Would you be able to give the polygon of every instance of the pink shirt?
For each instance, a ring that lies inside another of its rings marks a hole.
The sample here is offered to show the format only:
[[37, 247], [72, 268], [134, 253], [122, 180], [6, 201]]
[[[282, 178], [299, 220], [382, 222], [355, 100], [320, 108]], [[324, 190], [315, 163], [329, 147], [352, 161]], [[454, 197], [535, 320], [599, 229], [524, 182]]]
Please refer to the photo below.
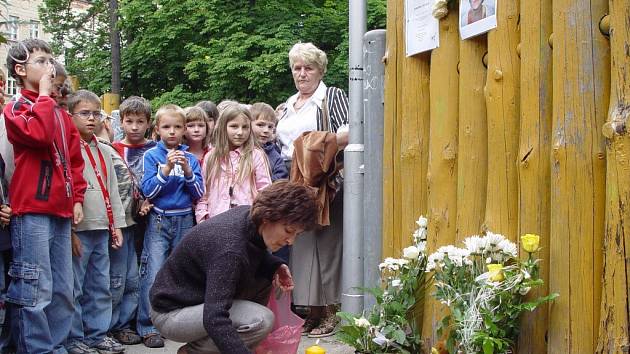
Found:
[[[211, 186], [206, 186], [206, 191], [203, 197], [199, 201], [195, 209], [196, 219], [198, 223], [211, 217], [226, 211], [230, 209], [230, 204], [235, 205], [251, 205], [258, 191], [263, 189], [271, 184], [271, 180], [270, 173], [265, 154], [261, 149], [257, 148], [253, 149], [253, 178], [249, 177], [244, 179], [240, 184], [234, 182], [238, 176], [238, 167], [241, 155], [241, 149], [240, 148], [229, 152], [230, 163], [224, 160], [221, 165], [221, 173], [218, 179], [213, 181]], [[204, 166], [207, 161], [212, 149], [204, 156]], [[205, 167], [202, 171], [204, 180], [207, 178]], [[233, 192], [230, 198], [230, 186], [233, 186]]]

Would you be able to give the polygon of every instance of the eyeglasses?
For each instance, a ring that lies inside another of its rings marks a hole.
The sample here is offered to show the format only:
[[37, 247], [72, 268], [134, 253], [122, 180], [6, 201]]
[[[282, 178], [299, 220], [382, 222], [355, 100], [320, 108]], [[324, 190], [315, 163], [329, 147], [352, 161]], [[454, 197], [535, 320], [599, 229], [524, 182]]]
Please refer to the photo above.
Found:
[[32, 64], [40, 66], [45, 66], [46, 64], [55, 65], [56, 62], [55, 59], [51, 58], [42, 57], [38, 57], [38, 58], [31, 62], [28, 61], [24, 63], [27, 64]]
[[90, 118], [91, 116], [98, 120], [102, 120], [105, 116], [103, 115], [101, 111], [90, 111], [84, 110], [86, 111], [80, 111], [73, 114], [73, 115], [77, 116], [82, 119], [86, 120]]

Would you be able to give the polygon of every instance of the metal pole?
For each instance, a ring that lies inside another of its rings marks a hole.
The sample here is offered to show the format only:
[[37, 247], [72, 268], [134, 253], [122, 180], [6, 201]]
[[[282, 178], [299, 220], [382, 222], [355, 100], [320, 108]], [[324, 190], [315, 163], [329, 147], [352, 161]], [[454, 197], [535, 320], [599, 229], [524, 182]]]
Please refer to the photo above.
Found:
[[342, 310], [347, 312], [360, 313], [363, 309], [363, 293], [359, 288], [363, 287], [363, 177], [362, 172], [363, 154], [363, 36], [366, 30], [366, 0], [349, 0], [349, 121], [350, 125], [349, 144], [344, 151], [344, 203], [342, 281]]
[[[380, 273], [378, 266], [382, 259], [382, 220], [383, 198], [383, 162], [384, 98], [384, 65], [382, 59], [385, 54], [386, 42], [386, 30], [379, 29], [367, 32], [364, 37], [364, 78], [363, 87], [364, 103], [364, 187], [365, 191], [364, 202], [364, 287], [380, 287]], [[368, 309], [374, 306], [376, 300], [371, 296], [366, 296], [363, 308]]]

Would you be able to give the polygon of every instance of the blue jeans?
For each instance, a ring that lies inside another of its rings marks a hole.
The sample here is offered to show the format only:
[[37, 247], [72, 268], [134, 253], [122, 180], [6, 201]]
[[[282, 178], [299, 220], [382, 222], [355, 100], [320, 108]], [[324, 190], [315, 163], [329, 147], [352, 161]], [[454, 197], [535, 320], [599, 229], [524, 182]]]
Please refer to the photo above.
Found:
[[71, 219], [39, 214], [25, 214], [11, 218], [11, 233], [13, 252], [13, 262], [10, 267], [9, 274], [12, 278], [7, 295], [7, 301], [16, 305], [12, 312], [12, 329], [18, 353], [67, 353], [63, 344], [70, 331], [73, 313], [73, 276], [70, 235]]
[[[4, 251], [0, 251], [0, 353], [11, 352], [12, 345], [11, 340], [10, 317], [10, 310], [9, 305], [6, 301], [7, 291], [9, 278], [7, 276], [8, 265], [12, 258], [10, 249]], [[6, 236], [10, 237], [10, 235], [0, 235], [1, 238]]]
[[137, 326], [138, 333], [142, 336], [158, 332], [152, 323], [150, 318], [151, 308], [149, 297], [149, 292], [158, 272], [171, 252], [183, 237], [193, 225], [194, 216], [192, 212], [188, 214], [175, 216], [167, 216], [158, 214], [152, 211], [149, 216], [144, 242], [140, 267], [140, 294], [138, 311]]
[[137, 258], [135, 250], [135, 233], [137, 229], [134, 225], [122, 229], [123, 237], [123, 243], [121, 249], [115, 250], [110, 248], [109, 252], [110, 264], [110, 289], [112, 296], [112, 317], [110, 325], [110, 331], [117, 331], [130, 328], [132, 322], [135, 318], [138, 305], [139, 287], [139, 275]]
[[82, 244], [82, 256], [73, 258], [74, 280], [74, 313], [71, 331], [66, 343], [70, 345], [76, 342], [82, 342], [89, 346], [93, 346], [103, 340], [107, 333], [111, 321], [112, 305], [112, 299], [110, 291], [109, 264], [109, 254], [108, 250], [110, 239], [108, 230], [89, 230], [76, 232]]

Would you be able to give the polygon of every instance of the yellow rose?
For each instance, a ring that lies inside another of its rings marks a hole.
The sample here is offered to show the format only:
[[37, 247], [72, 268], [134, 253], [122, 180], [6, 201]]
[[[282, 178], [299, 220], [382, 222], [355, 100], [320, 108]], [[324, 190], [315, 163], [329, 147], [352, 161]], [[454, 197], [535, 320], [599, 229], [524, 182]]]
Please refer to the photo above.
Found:
[[539, 249], [539, 245], [540, 239], [539, 235], [533, 234], [524, 234], [526, 235], [521, 236], [522, 247], [526, 252], [531, 253], [535, 252]]
[[502, 271], [504, 265], [500, 264], [488, 264], [487, 266], [489, 273], [489, 280], [493, 282], [499, 282], [503, 280], [504, 280], [504, 275]]

